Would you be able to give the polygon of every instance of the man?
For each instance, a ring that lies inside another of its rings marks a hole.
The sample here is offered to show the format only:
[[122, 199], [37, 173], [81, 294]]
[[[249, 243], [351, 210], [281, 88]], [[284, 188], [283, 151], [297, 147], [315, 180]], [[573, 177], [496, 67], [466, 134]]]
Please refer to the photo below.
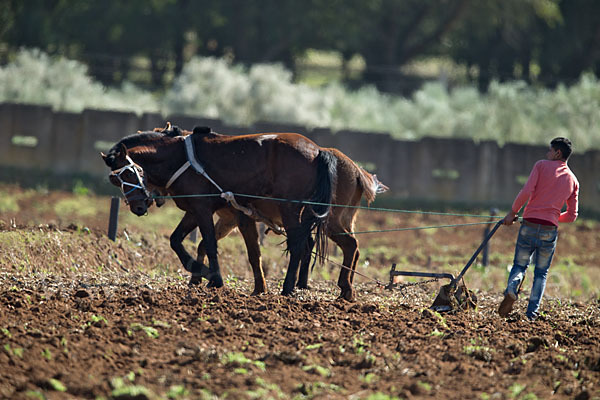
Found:
[[[577, 217], [579, 184], [575, 176], [566, 164], [572, 150], [572, 145], [568, 139], [560, 137], [552, 140], [545, 160], [538, 161], [534, 166], [526, 183], [515, 199], [510, 212], [504, 217], [503, 225], [512, 225], [517, 218], [517, 214], [527, 201], [516, 245], [513, 266], [510, 272], [504, 298], [499, 307], [498, 312], [501, 317], [506, 317], [511, 311], [527, 268], [534, 254], [535, 264], [534, 279], [526, 314], [527, 318], [532, 321], [536, 319], [546, 283], [547, 274], [554, 254], [558, 235], [558, 222], [573, 222]], [[561, 213], [562, 208], [566, 201], [567, 206], [566, 211]]]

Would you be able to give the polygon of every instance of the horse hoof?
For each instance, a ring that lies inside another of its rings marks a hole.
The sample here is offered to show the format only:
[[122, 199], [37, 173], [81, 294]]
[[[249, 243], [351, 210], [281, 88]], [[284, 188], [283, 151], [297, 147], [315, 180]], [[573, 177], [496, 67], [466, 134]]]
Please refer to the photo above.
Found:
[[223, 286], [223, 281], [221, 277], [219, 276], [218, 276], [210, 279], [207, 285], [207, 288], [219, 288]]
[[189, 281], [188, 284], [189, 286], [193, 286], [198, 285], [201, 283], [202, 279], [202, 277], [192, 276]]
[[341, 293], [339, 297], [341, 299], [343, 299], [347, 301], [352, 302], [355, 300], [354, 290], [351, 288], [347, 289], [342, 289]]
[[308, 284], [304, 283], [302, 284], [298, 284], [297, 287], [299, 289], [309, 289], [309, 288]]
[[282, 296], [291, 296], [293, 292], [293, 288], [292, 290], [287, 290], [284, 288], [281, 293]]
[[267, 292], [267, 290], [265, 289], [259, 290], [261, 289], [254, 289], [254, 290], [251, 294], [251, 296], [257, 296], [262, 294], [266, 294]]

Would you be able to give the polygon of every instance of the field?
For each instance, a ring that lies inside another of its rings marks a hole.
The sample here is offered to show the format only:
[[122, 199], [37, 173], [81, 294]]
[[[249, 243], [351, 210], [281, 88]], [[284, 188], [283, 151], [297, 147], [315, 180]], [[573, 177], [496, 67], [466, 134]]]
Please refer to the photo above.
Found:
[[[585, 219], [563, 226], [539, 321], [529, 323], [523, 315], [532, 279], [530, 270], [514, 312], [505, 320], [496, 314], [512, 257], [518, 227], [501, 227], [491, 242], [489, 267], [476, 264], [466, 275], [466, 284], [479, 298], [477, 310], [442, 315], [428, 309], [443, 282], [411, 285], [419, 280], [400, 281], [401, 290], [386, 291], [372, 280], [387, 282], [392, 261], [401, 269], [458, 273], [482, 240], [483, 225], [360, 234], [361, 254], [358, 271], [369, 278], [356, 276], [357, 300], [351, 303], [337, 299], [336, 281], [339, 268], [334, 264], [317, 265], [311, 275], [310, 288], [285, 298], [279, 294], [287, 262], [279, 236], [267, 235], [262, 248], [270, 294], [252, 297], [252, 277], [239, 233], [234, 233], [219, 243], [220, 261], [226, 282], [224, 288], [187, 287], [188, 276], [169, 247], [168, 236], [182, 214], [171, 205], [151, 209], [148, 216], [137, 218], [122, 206], [116, 243], [105, 236], [110, 198], [91, 195], [83, 186], [70, 193], [0, 185], [0, 398], [31, 399], [107, 398], [130, 399], [232, 399], [343, 398], [362, 399], [423, 398], [508, 399], [579, 399], [600, 398], [600, 260], [598, 222]], [[355, 230], [364, 231], [472, 223], [487, 220], [473, 217], [362, 210]], [[330, 258], [338, 263], [341, 257], [330, 248]], [[195, 243], [185, 241], [190, 253]]]

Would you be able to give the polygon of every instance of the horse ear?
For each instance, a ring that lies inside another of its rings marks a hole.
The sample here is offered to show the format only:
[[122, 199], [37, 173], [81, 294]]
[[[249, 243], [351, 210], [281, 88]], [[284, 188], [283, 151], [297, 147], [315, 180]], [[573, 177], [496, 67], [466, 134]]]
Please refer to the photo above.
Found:
[[114, 160], [114, 157], [111, 157], [107, 155], [102, 152], [100, 152], [100, 154], [103, 160], [108, 167], [112, 167], [112, 164]]
[[127, 157], [127, 150], [126, 146], [122, 143], [121, 142], [119, 153], [118, 152], [118, 157], [124, 159]]

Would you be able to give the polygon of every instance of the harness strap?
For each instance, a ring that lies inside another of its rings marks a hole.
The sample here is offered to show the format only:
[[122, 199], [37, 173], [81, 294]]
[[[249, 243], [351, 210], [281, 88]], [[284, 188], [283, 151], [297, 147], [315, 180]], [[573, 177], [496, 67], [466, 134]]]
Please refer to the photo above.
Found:
[[224, 192], [222, 188], [208, 175], [202, 166], [197, 160], [194, 151], [192, 139], [192, 135], [188, 135], [184, 139], [186, 154], [188, 160], [174, 173], [168, 181], [165, 187], [167, 189], [191, 166], [196, 172], [204, 176], [210, 182], [222, 193]]
[[184, 140], [186, 153], [188, 161], [193, 167], [196, 172], [197, 172], [204, 175], [206, 173], [200, 163], [196, 160], [192, 139], [192, 135], [187, 135]]
[[190, 166], [191, 165], [189, 161], [186, 161], [172, 176], [167, 183], [165, 187], [167, 190], [177, 178], [187, 170]]
[[253, 218], [258, 219], [266, 223], [272, 229], [279, 234], [283, 233], [281, 229], [271, 221], [261, 215], [252, 208], [248, 208], [241, 205], [236, 201], [232, 192], [224, 192], [222, 188], [208, 175], [202, 166], [197, 160], [194, 151], [192, 139], [192, 135], [187, 135], [184, 140], [187, 160], [171, 177], [165, 187], [167, 189], [191, 166], [196, 172], [201, 174], [215, 186], [221, 193], [220, 197], [224, 199], [236, 209]]

